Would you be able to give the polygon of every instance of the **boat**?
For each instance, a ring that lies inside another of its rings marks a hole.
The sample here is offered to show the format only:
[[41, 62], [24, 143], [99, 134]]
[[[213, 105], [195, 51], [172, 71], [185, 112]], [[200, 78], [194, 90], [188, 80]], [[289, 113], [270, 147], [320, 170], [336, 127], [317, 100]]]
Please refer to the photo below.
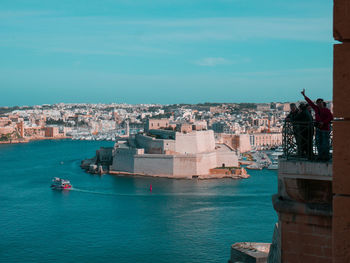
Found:
[[267, 169], [272, 170], [277, 170], [278, 168], [278, 161], [273, 161], [267, 168]]
[[63, 179], [56, 177], [55, 176], [52, 180], [51, 188], [53, 189], [62, 190], [67, 189], [71, 189], [72, 187], [72, 186], [69, 180]]
[[263, 167], [259, 164], [255, 163], [251, 164], [245, 167], [248, 169], [255, 170], [262, 170]]
[[284, 151], [282, 147], [280, 145], [279, 147], [275, 149], [274, 153], [277, 155], [283, 155]]

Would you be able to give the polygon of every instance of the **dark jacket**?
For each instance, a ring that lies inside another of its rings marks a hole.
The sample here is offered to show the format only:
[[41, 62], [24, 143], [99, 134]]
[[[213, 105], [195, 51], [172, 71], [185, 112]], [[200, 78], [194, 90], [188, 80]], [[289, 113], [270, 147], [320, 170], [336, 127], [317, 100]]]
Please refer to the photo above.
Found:
[[295, 122], [300, 123], [311, 125], [312, 125], [313, 120], [312, 116], [308, 110], [306, 109], [305, 109], [301, 111], [299, 110], [298, 114], [296, 114], [296, 115], [293, 119]]
[[297, 110], [293, 112], [291, 110], [290, 112], [287, 116], [285, 120], [288, 121], [289, 121], [293, 122], [299, 111]]

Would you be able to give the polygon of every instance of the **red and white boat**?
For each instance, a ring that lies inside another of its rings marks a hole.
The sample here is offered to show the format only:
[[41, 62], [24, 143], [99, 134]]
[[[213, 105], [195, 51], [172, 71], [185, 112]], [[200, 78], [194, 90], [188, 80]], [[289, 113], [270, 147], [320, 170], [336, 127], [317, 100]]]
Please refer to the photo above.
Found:
[[62, 179], [57, 177], [54, 177], [52, 180], [51, 188], [54, 189], [62, 190], [65, 189], [71, 189], [72, 187], [72, 186], [69, 180]]

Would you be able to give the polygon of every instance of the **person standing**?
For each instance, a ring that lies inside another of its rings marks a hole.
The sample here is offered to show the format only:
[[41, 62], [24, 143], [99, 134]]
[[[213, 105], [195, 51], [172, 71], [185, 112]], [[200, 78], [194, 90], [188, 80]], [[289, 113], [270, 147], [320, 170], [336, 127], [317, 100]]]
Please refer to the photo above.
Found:
[[307, 105], [304, 103], [300, 103], [299, 107], [299, 111], [297, 115], [295, 116], [294, 120], [295, 120], [298, 127], [298, 136], [299, 138], [297, 148], [298, 156], [302, 157], [306, 157], [308, 160], [312, 159], [313, 154], [312, 150], [313, 130], [313, 120], [312, 116], [309, 111], [308, 112]]
[[311, 101], [305, 94], [305, 88], [301, 93], [305, 99], [315, 112], [315, 118], [316, 124], [315, 122], [316, 130], [316, 145], [318, 153], [318, 160], [325, 161], [329, 161], [330, 138], [330, 126], [332, 119], [333, 121], [333, 116], [330, 110], [323, 105], [325, 105], [323, 99], [319, 98], [316, 100], [316, 104]]
[[[298, 156], [299, 154], [299, 149], [301, 149], [297, 146], [300, 144], [299, 141], [299, 137], [298, 127], [296, 123], [295, 124], [295, 119], [299, 112], [297, 107], [295, 103], [291, 103], [290, 106], [290, 111], [286, 118], [285, 119], [285, 127], [284, 127], [287, 134], [291, 134], [291, 132], [293, 133], [295, 140], [296, 148]], [[293, 139], [294, 138], [289, 138], [289, 143], [294, 144]]]
[[287, 116], [285, 120], [288, 121], [293, 121], [295, 117], [298, 113], [298, 109], [295, 103], [291, 103], [290, 106], [290, 112]]

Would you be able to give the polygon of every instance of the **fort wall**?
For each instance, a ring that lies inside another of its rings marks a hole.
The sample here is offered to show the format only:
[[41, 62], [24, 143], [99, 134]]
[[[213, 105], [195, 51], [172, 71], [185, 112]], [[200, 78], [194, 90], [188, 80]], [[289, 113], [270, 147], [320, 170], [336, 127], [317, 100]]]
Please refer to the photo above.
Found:
[[190, 133], [185, 134], [183, 133], [176, 133], [175, 147], [175, 151], [179, 153], [186, 154], [191, 154], [214, 151], [215, 147], [214, 133], [211, 129], [207, 131], [198, 131]]
[[142, 155], [135, 155], [133, 159], [134, 159], [134, 169], [133, 173], [149, 175], [173, 175], [173, 156], [171, 155], [155, 154], [144, 154]]

